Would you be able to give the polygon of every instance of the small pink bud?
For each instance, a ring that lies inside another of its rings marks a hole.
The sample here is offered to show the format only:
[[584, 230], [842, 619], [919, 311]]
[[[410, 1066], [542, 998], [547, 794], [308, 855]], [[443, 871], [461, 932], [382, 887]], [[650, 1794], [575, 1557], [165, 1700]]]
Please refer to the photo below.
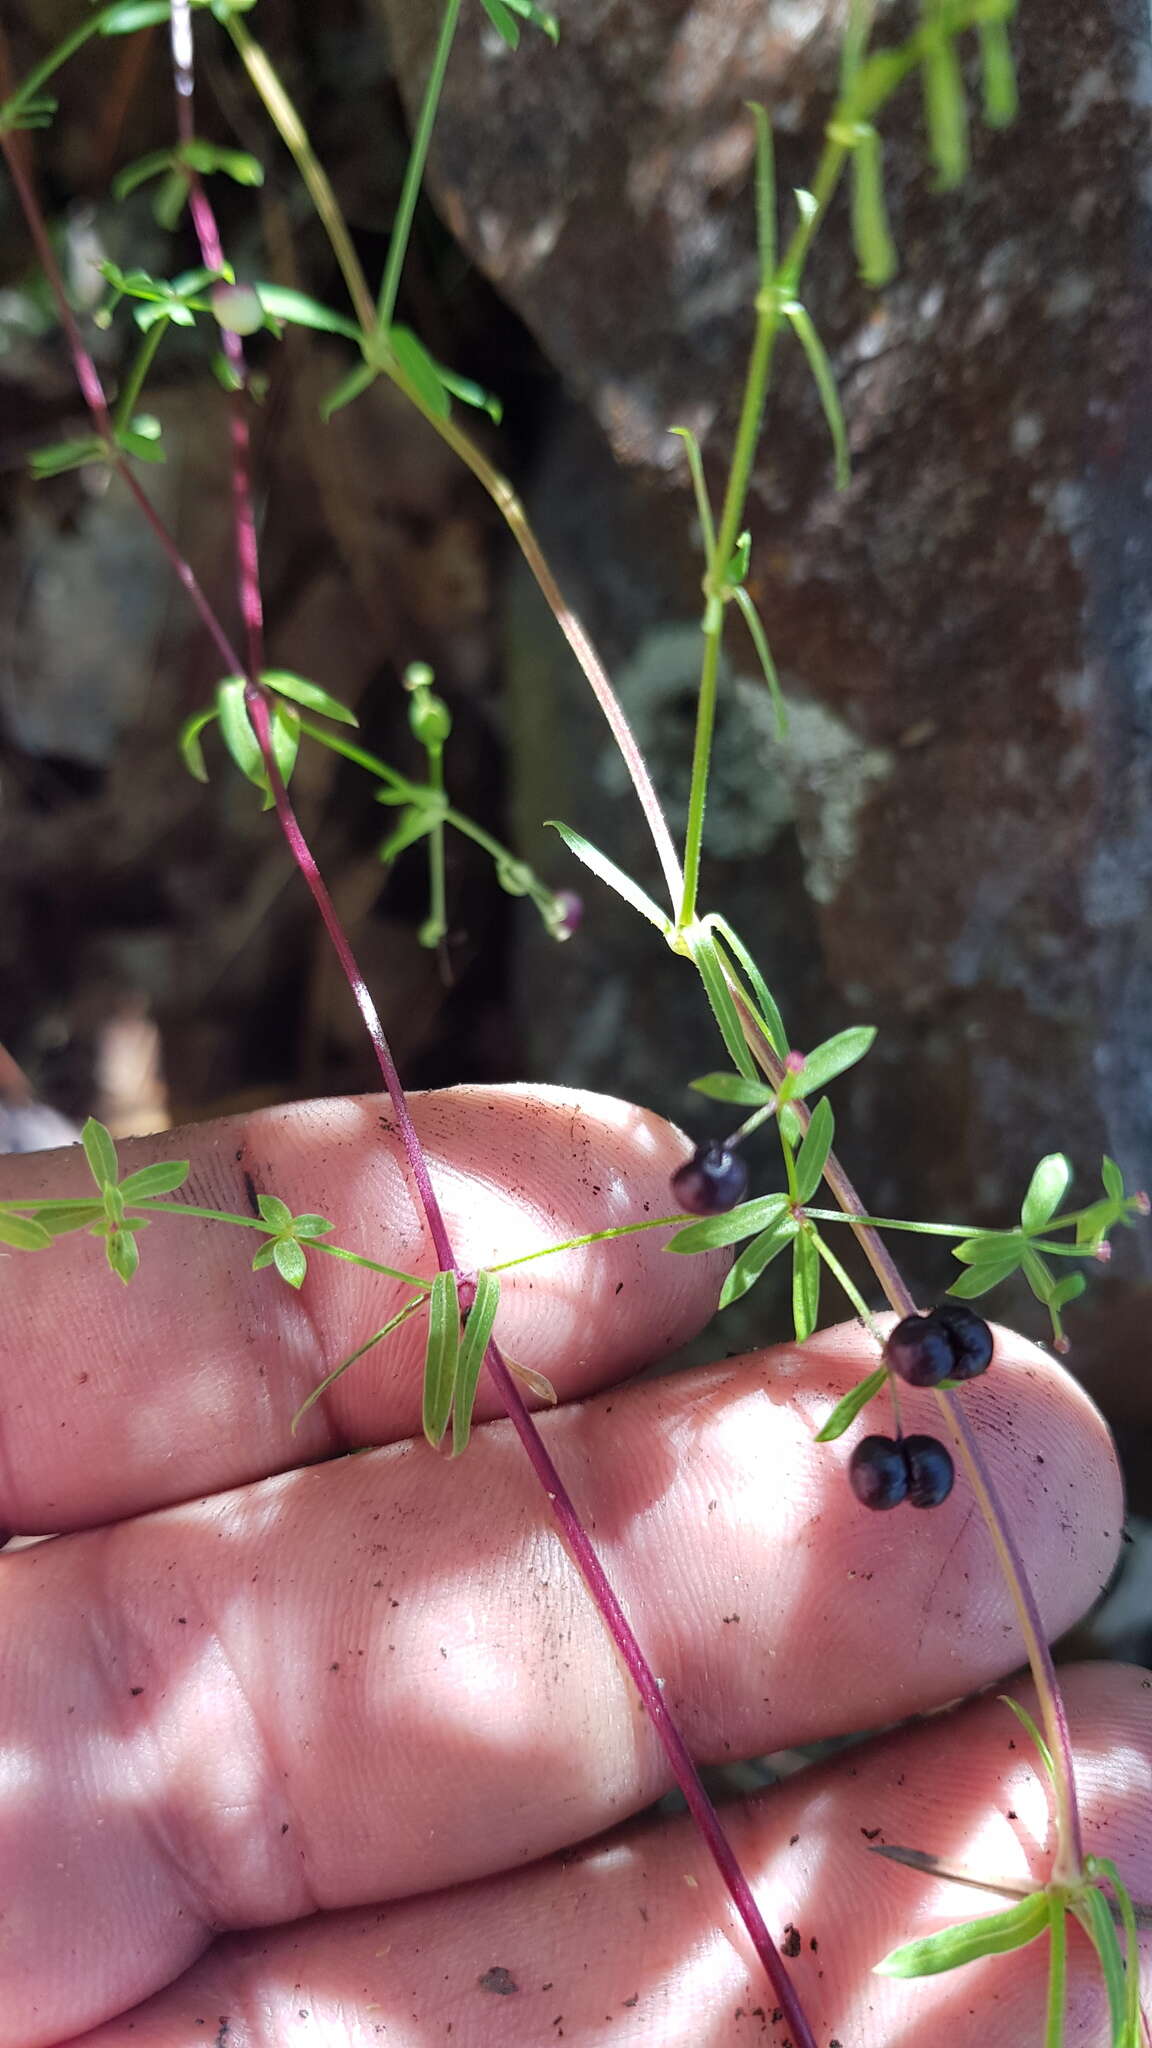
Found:
[[1136, 1193], [1133, 1199], [1134, 1205], [1139, 1213], [1146, 1216], [1152, 1211], [1152, 1204], [1148, 1192], [1141, 1190]]
[[794, 1050], [788, 1053], [784, 1062], [785, 1070], [797, 1076], [803, 1071], [805, 1063], [804, 1053]]
[[1071, 1349], [1071, 1343], [1067, 1335], [1063, 1334], [1054, 1340], [1054, 1348], [1058, 1354], [1062, 1356], [1067, 1355]]
[[1095, 1249], [1094, 1254], [1095, 1259], [1102, 1264], [1106, 1264], [1112, 1259], [1112, 1246], [1107, 1240], [1103, 1240]]
[[212, 287], [211, 300], [213, 313], [219, 325], [227, 331], [244, 336], [256, 334], [264, 324], [265, 315], [258, 293], [251, 285], [219, 283]]
[[565, 889], [555, 893], [546, 920], [551, 935], [559, 941], [566, 941], [579, 929], [584, 913], [583, 900], [577, 892]]

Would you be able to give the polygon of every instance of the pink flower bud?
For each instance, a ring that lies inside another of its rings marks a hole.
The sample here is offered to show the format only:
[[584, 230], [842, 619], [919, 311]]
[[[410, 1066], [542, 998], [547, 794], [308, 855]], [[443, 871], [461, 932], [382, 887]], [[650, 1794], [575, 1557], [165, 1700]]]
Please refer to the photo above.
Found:
[[1095, 1259], [1102, 1264], [1106, 1264], [1112, 1259], [1112, 1246], [1107, 1240], [1103, 1240], [1095, 1249], [1094, 1254]]
[[1133, 1199], [1138, 1213], [1147, 1216], [1152, 1210], [1152, 1201], [1146, 1191], [1141, 1190], [1137, 1192]]
[[803, 1053], [793, 1050], [788, 1053], [784, 1062], [785, 1070], [797, 1076], [802, 1072], [805, 1064], [805, 1057]]
[[565, 889], [554, 893], [551, 906], [546, 916], [546, 922], [551, 935], [559, 941], [566, 941], [577, 931], [582, 921], [584, 912], [583, 900], [577, 892]]

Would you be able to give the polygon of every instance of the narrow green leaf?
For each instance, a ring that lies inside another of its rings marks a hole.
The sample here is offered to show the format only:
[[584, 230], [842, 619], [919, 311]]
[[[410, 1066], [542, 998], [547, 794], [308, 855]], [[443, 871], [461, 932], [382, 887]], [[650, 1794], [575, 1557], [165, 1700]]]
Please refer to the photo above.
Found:
[[326, 422], [365, 391], [376, 381], [379, 372], [373, 365], [361, 364], [345, 376], [332, 390], [323, 401], [320, 408], [321, 418]]
[[205, 176], [216, 173], [225, 175], [240, 185], [251, 188], [258, 188], [264, 184], [264, 169], [259, 160], [250, 153], [201, 141], [195, 140], [185, 145], [181, 153], [185, 162]]
[[782, 1193], [755, 1198], [722, 1215], [707, 1218], [682, 1228], [670, 1239], [666, 1249], [677, 1253], [688, 1254], [733, 1244], [775, 1224], [789, 1208], [788, 1196]]
[[139, 1269], [140, 1256], [135, 1230], [125, 1228], [111, 1232], [106, 1241], [106, 1256], [109, 1267], [127, 1285]]
[[729, 1056], [738, 1070], [749, 1080], [759, 1079], [757, 1070], [744, 1036], [743, 1027], [725, 976], [723, 966], [713, 937], [702, 924], [684, 934], [687, 948], [698, 973]]
[[1139, 1934], [1131, 1896], [1111, 1858], [1090, 1855], [1085, 1860], [1087, 1870], [1092, 1874], [1104, 1878], [1110, 1885], [1115, 1895], [1126, 1937], [1125, 1974], [1125, 2033], [1122, 2048], [1143, 2048], [1148, 2036], [1141, 2031]]
[[460, 1340], [460, 1318], [456, 1277], [453, 1271], [440, 1271], [435, 1275], [429, 1295], [429, 1314], [423, 1385], [423, 1430], [428, 1441], [434, 1448], [441, 1442], [448, 1422], [456, 1379]]
[[1126, 2033], [1125, 2016], [1127, 1997], [1124, 1960], [1115, 1926], [1107, 1900], [1095, 1886], [1088, 1886], [1077, 1902], [1077, 1917], [1081, 1919], [1097, 1952], [1107, 1992], [1113, 2041], [1124, 2042]]
[[123, 0], [123, 4], [110, 8], [100, 23], [100, 33], [106, 36], [115, 36], [131, 34], [142, 28], [167, 23], [171, 12], [169, 0]]
[[821, 1276], [821, 1262], [812, 1231], [808, 1229], [801, 1229], [796, 1237], [793, 1255], [793, 1316], [796, 1339], [800, 1342], [806, 1341], [816, 1329], [818, 1319]]
[[257, 1206], [260, 1219], [271, 1229], [279, 1233], [287, 1232], [291, 1227], [293, 1220], [292, 1213], [288, 1205], [278, 1198], [262, 1193], [257, 1195]]
[[300, 1289], [307, 1274], [307, 1258], [303, 1247], [292, 1238], [279, 1238], [274, 1242], [272, 1258], [276, 1269], [284, 1280], [295, 1289]]
[[103, 1214], [103, 1204], [99, 1200], [90, 1199], [85, 1201], [68, 1202], [46, 1205], [36, 1211], [36, 1220], [53, 1238], [74, 1232], [85, 1227]]
[[717, 913], [710, 913], [703, 921], [706, 928], [720, 938], [750, 982], [754, 997], [754, 1005], [774, 1049], [782, 1059], [788, 1052], [788, 1043], [779, 1009], [750, 951], [727, 921]]
[[162, 443], [152, 435], [141, 433], [130, 427], [120, 428], [116, 435], [116, 441], [121, 450], [137, 459], [153, 463], [162, 463], [167, 459]]
[[190, 1161], [184, 1160], [157, 1163], [134, 1172], [120, 1183], [120, 1194], [125, 1203], [157, 1198], [177, 1191], [186, 1181], [190, 1168]]
[[82, 1129], [81, 1140], [88, 1164], [97, 1186], [102, 1190], [117, 1185], [118, 1167], [115, 1144], [107, 1127], [90, 1116]]
[[1059, 1896], [1049, 1896], [1049, 1966], [1046, 2007], [1044, 2048], [1063, 2048], [1067, 1985], [1067, 1925], [1065, 1900]]
[[468, 406], [484, 412], [498, 425], [503, 419], [503, 405], [501, 400], [474, 381], [438, 364], [437, 368], [441, 383], [449, 393]]
[[1019, 1232], [987, 1231], [963, 1240], [952, 1248], [954, 1256], [965, 1264], [1000, 1264], [1011, 1258], [1018, 1265], [1026, 1248], [1025, 1242]]
[[692, 1089], [712, 1099], [747, 1106], [761, 1106], [773, 1100], [773, 1089], [765, 1082], [746, 1079], [739, 1075], [715, 1072], [705, 1075], [691, 1082]]
[[302, 1418], [322, 1397], [339, 1378], [381, 1341], [405, 1323], [424, 1306], [427, 1296], [422, 1292], [403, 1306], [393, 1317], [331, 1371], [309, 1394], [294, 1415], [290, 1431], [294, 1435]]
[[323, 1216], [312, 1212], [304, 1212], [292, 1218], [292, 1235], [299, 1239], [316, 1239], [332, 1231], [335, 1225]]
[[808, 312], [799, 302], [793, 301], [785, 307], [786, 314], [802, 346], [818, 393], [833, 446], [836, 488], [847, 489], [851, 474], [846, 425], [832, 369], [822, 342]]
[[217, 709], [221, 730], [228, 752], [243, 774], [258, 787], [264, 787], [266, 779], [259, 743], [249, 720], [245, 704], [245, 683], [241, 676], [225, 678], [217, 687]]
[[0, 1211], [0, 1243], [16, 1249], [29, 1250], [49, 1248], [53, 1240], [51, 1233], [38, 1221], [9, 1211]]
[[885, 193], [882, 140], [875, 128], [869, 126], [856, 142], [852, 159], [852, 200], [851, 213], [854, 245], [861, 277], [869, 286], [878, 289], [891, 280], [897, 270], [897, 255], [889, 225]]
[[1086, 1290], [1087, 1283], [1083, 1273], [1075, 1272], [1054, 1286], [1048, 1298], [1048, 1306], [1055, 1311], [1061, 1310], [1071, 1301], [1079, 1298]]
[[774, 659], [756, 606], [748, 590], [739, 584], [733, 591], [734, 598], [744, 620], [771, 696], [776, 716], [777, 738], [782, 741], [787, 738], [789, 727], [787, 708]]
[[795, 1165], [798, 1198], [801, 1204], [811, 1201], [821, 1182], [834, 1137], [834, 1116], [827, 1096], [821, 1096], [813, 1108], [808, 1129], [804, 1137]]
[[1106, 1155], [1102, 1159], [1101, 1171], [1103, 1184], [1107, 1193], [1113, 1201], [1122, 1201], [1125, 1197], [1125, 1186], [1121, 1170], [1115, 1161]]
[[887, 1368], [883, 1364], [853, 1388], [837, 1405], [814, 1440], [819, 1443], [832, 1441], [843, 1435], [859, 1413], [883, 1388], [887, 1379]]
[[183, 724], [179, 739], [180, 752], [185, 765], [194, 778], [206, 784], [209, 778], [200, 735], [219, 715], [214, 707], [205, 711], [194, 714]]
[[160, 183], [153, 200], [153, 216], [159, 226], [169, 233], [173, 232], [178, 224], [188, 202], [189, 193], [187, 179], [181, 171], [174, 170]]
[[1026, 1250], [1021, 1260], [1021, 1268], [1028, 1283], [1037, 1300], [1046, 1305], [1050, 1303], [1055, 1284], [1051, 1270], [1043, 1259], [1033, 1251]]
[[337, 334], [357, 342], [362, 339], [361, 331], [355, 322], [307, 295], [294, 289], [258, 280], [253, 287], [265, 312], [276, 319], [317, 331]]
[[1007, 1953], [1027, 1945], [1045, 1931], [1048, 1925], [1048, 1900], [1046, 1892], [1038, 1892], [1000, 1913], [956, 1925], [893, 1950], [874, 1967], [875, 1973], [905, 1979], [937, 1974], [957, 1968], [988, 1955]]
[[559, 39], [559, 27], [555, 16], [542, 9], [532, 0], [504, 0], [507, 9], [527, 20], [540, 29], [555, 44]]
[[560, 821], [553, 819], [545, 822], [557, 831], [569, 849], [589, 870], [665, 935], [671, 930], [671, 921], [649, 896], [603, 853], [580, 834]]
[[1072, 1170], [1070, 1162], [1065, 1155], [1054, 1153], [1043, 1158], [1036, 1167], [1021, 1207], [1021, 1221], [1024, 1229], [1033, 1232], [1041, 1230], [1058, 1209], [1071, 1179]]
[[393, 326], [389, 332], [389, 344], [396, 363], [419, 400], [432, 417], [446, 419], [451, 415], [451, 401], [441, 378], [438, 366], [415, 334], [405, 326]]
[[1010, 1710], [1023, 1728], [1036, 1749], [1043, 1767], [1052, 1783], [1056, 1782], [1055, 1767], [1050, 1749], [1035, 1720], [1029, 1711], [1008, 1694], [1000, 1694], [999, 1698]]
[[798, 1078], [795, 1091], [798, 1096], [805, 1097], [826, 1086], [829, 1081], [861, 1060], [871, 1048], [876, 1036], [875, 1027], [860, 1026], [851, 1028], [835, 1035], [804, 1056], [804, 1066]]
[[467, 1446], [479, 1375], [492, 1331], [500, 1296], [500, 1283], [494, 1274], [482, 1270], [477, 1277], [475, 1298], [465, 1324], [457, 1360], [452, 1405], [452, 1457], [460, 1456]]
[[930, 150], [937, 169], [941, 189], [954, 189], [964, 181], [969, 165], [967, 105], [963, 79], [955, 46], [950, 36], [943, 32], [926, 47], [921, 66], [925, 114]]
[[161, 149], [150, 153], [121, 169], [112, 180], [111, 189], [115, 200], [122, 200], [146, 181], [169, 170], [174, 162], [172, 149]]
[[1021, 1260], [1016, 1256], [1002, 1262], [974, 1265], [950, 1282], [947, 1290], [950, 1297], [961, 1299], [975, 1299], [994, 1289], [1018, 1269]]
[[797, 1236], [799, 1226], [795, 1218], [785, 1214], [757, 1236], [733, 1264], [726, 1277], [718, 1305], [721, 1310], [743, 1296], [759, 1279], [766, 1268]]
[[275, 694], [315, 712], [344, 724], [354, 727], [359, 723], [354, 713], [322, 687], [289, 671], [276, 669], [261, 671], [260, 682]]
[[[270, 728], [272, 752], [284, 784], [289, 785], [295, 767], [300, 741], [300, 716], [289, 704], [274, 700], [270, 708]], [[272, 807], [273, 799], [266, 772], [261, 781], [266, 789], [266, 809]]]
[[716, 543], [715, 521], [708, 493], [699, 441], [692, 429], [674, 424], [669, 431], [684, 442], [706, 564], [710, 566]]
[[107, 460], [108, 452], [104, 442], [98, 437], [91, 436], [62, 441], [32, 452], [28, 456], [29, 469], [35, 479], [40, 480], [86, 466], [90, 463]]
[[502, 0], [480, 0], [485, 12], [493, 27], [511, 49], [516, 50], [519, 45], [520, 34], [518, 25], [514, 17]]
[[378, 857], [382, 863], [388, 864], [395, 860], [399, 854], [435, 830], [442, 821], [438, 814], [421, 806], [410, 806], [401, 812], [393, 829], [379, 845]]
[[273, 1238], [261, 1244], [253, 1258], [251, 1267], [251, 1271], [258, 1271], [271, 1266], [279, 1239]]

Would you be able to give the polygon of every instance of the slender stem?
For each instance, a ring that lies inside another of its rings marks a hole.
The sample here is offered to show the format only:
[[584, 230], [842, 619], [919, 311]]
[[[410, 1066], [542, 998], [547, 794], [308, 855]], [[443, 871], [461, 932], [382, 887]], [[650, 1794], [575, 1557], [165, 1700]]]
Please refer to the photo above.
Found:
[[0, 132], [11, 133], [11, 124], [23, 105], [35, 96], [41, 86], [88, 40], [101, 29], [107, 8], [86, 20], [66, 38], [52, 49], [39, 65], [34, 67], [18, 88], [0, 107]]
[[305, 126], [262, 46], [253, 39], [241, 17], [230, 8], [222, 19], [263, 104], [293, 158], [332, 247], [359, 324], [365, 338], [373, 332], [376, 316], [372, 296], [349, 232], [329, 180], [313, 150]]
[[765, 1924], [757, 1902], [688, 1749], [664, 1701], [661, 1689], [590, 1541], [575, 1506], [526, 1407], [499, 1347], [492, 1341], [487, 1348], [486, 1366], [508, 1415], [551, 1505], [562, 1535], [609, 1628], [631, 1678], [638, 1691], [679, 1786], [769, 1978], [785, 2024], [793, 2036], [796, 2048], [815, 2048], [814, 2038], [787, 1972]]
[[165, 316], [153, 322], [145, 334], [116, 403], [114, 425], [117, 432], [129, 426], [135, 408], [157, 350], [170, 324], [170, 319]]
[[818, 1230], [813, 1236], [819, 1254], [856, 1310], [859, 1317], [865, 1324], [877, 1344], [882, 1347], [883, 1341], [872, 1311], [850, 1276]]
[[496, 1272], [512, 1269], [545, 1257], [653, 1229], [684, 1225], [687, 1219], [682, 1211], [674, 1216], [641, 1220], [627, 1225], [608, 1228], [495, 1263], [488, 1263], [486, 1270]]
[[406, 170], [390, 240], [386, 263], [377, 303], [377, 324], [385, 336], [391, 328], [400, 278], [407, 250], [416, 205], [423, 178], [446, 70], [459, 19], [461, 0], [446, 0], [430, 71], [410, 148]]
[[[243, 1227], [272, 1235], [277, 1234], [261, 1219], [203, 1208], [180, 1202], [157, 1199], [129, 1202], [126, 1213], [168, 1216], [184, 1216]], [[427, 1291], [431, 1282], [400, 1269], [396, 1269], [363, 1255], [327, 1242], [322, 1237], [305, 1239], [307, 1249], [354, 1264], [378, 1274]], [[55, 1201], [22, 1205], [27, 1209], [58, 1206]]]
[[[429, 922], [435, 931], [438, 945], [447, 933], [447, 912], [445, 854], [445, 821], [442, 812], [428, 837], [430, 904]], [[429, 786], [444, 798], [443, 751], [441, 745], [427, 749]]]

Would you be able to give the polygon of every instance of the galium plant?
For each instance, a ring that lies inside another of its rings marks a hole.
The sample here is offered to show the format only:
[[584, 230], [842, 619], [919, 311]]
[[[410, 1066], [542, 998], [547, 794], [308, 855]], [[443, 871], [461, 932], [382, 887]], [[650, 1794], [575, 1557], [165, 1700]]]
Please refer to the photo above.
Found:
[[[1047, 1938], [1050, 1974], [1044, 2048], [1064, 2041], [1069, 1915], [1093, 1943], [1107, 1989], [1111, 2048], [1138, 2048], [1148, 2037], [1138, 1986], [1137, 1912], [1112, 1861], [1084, 1853], [1071, 1745], [1056, 1673], [1008, 1514], [963, 1409], [964, 1387], [995, 1364], [992, 1332], [969, 1305], [1021, 1270], [1065, 1347], [1061, 1311], [1085, 1287], [1084, 1267], [1108, 1258], [1111, 1233], [1147, 1214], [1150, 1202], [1105, 1158], [1101, 1196], [1066, 1210], [1070, 1163], [1057, 1153], [1039, 1162], [1010, 1231], [870, 1215], [834, 1153], [835, 1115], [825, 1089], [868, 1053], [874, 1033], [856, 1026], [803, 1053], [792, 1047], [767, 979], [737, 931], [698, 900], [724, 635], [735, 612], [759, 659], [784, 739], [788, 718], [766, 631], [747, 586], [752, 545], [744, 517], [777, 346], [792, 337], [805, 354], [827, 420], [837, 481], [848, 479], [848, 440], [832, 368], [802, 297], [814, 243], [845, 182], [861, 278], [879, 289], [897, 265], [885, 204], [881, 118], [894, 93], [919, 82], [929, 158], [942, 192], [962, 182], [968, 165], [967, 48], [979, 57], [983, 119], [994, 128], [1012, 121], [1017, 98], [1009, 34], [1015, 0], [920, 0], [915, 29], [897, 44], [876, 39], [875, 0], [849, 0], [838, 93], [808, 185], [782, 200], [776, 188], [770, 114], [754, 105], [759, 273], [749, 359], [730, 461], [715, 505], [703, 450], [686, 427], [671, 428], [683, 440], [704, 555], [701, 667], [686, 836], [677, 848], [636, 741], [587, 632], [566, 603], [513, 490], [458, 421], [457, 403], [499, 414], [498, 401], [438, 362], [395, 315], [398, 285], [462, 0], [446, 0], [382, 279], [372, 293], [330, 184], [288, 94], [248, 22], [254, 0], [117, 0], [87, 14], [0, 107], [0, 144], [52, 293], [91, 419], [91, 433], [34, 454], [37, 477], [98, 463], [114, 471], [133, 497], [203, 622], [223, 665], [212, 704], [189, 721], [179, 743], [191, 774], [207, 779], [204, 733], [211, 728], [275, 817], [323, 921], [373, 1046], [437, 1264], [431, 1277], [401, 1271], [331, 1241], [331, 1222], [262, 1193], [254, 1217], [200, 1208], [180, 1198], [189, 1163], [166, 1161], [122, 1177], [110, 1133], [90, 1119], [82, 1140], [95, 1191], [81, 1200], [12, 1200], [0, 1205], [0, 1243], [20, 1253], [47, 1249], [61, 1235], [84, 1232], [102, 1240], [112, 1274], [130, 1283], [150, 1224], [192, 1217], [258, 1233], [252, 1268], [297, 1291], [315, 1258], [347, 1261], [409, 1289], [401, 1307], [311, 1391], [295, 1420], [408, 1319], [425, 1318], [423, 1428], [429, 1443], [466, 1451], [480, 1372], [489, 1373], [763, 1965], [795, 2048], [815, 2048], [813, 2031], [726, 1833], [525, 1400], [553, 1397], [542, 1374], [508, 1360], [494, 1334], [502, 1273], [527, 1261], [509, 1257], [476, 1274], [458, 1263], [378, 1015], [293, 807], [289, 784], [303, 742], [331, 749], [367, 772], [395, 821], [379, 847], [384, 864], [421, 845], [430, 879], [423, 943], [437, 948], [447, 933], [444, 833], [463, 832], [489, 853], [503, 888], [528, 897], [558, 940], [576, 931], [581, 902], [571, 889], [555, 889], [452, 805], [444, 765], [452, 718], [424, 664], [408, 669], [410, 726], [426, 760], [417, 782], [348, 737], [356, 717], [325, 685], [267, 665], [248, 427], [252, 387], [243, 341], [296, 323], [345, 339], [358, 358], [327, 398], [326, 414], [353, 403], [380, 376], [392, 382], [484, 485], [511, 530], [609, 722], [649, 825], [667, 908], [567, 823], [555, 827], [575, 859], [632, 907], [698, 975], [731, 1065], [691, 1084], [743, 1121], [702, 1145], [672, 1178], [670, 1212], [531, 1252], [533, 1260], [635, 1231], [678, 1225], [667, 1249], [675, 1257], [741, 1245], [722, 1288], [721, 1309], [745, 1295], [778, 1257], [790, 1257], [795, 1338], [815, 1332], [827, 1283], [839, 1289], [876, 1338], [877, 1365], [827, 1416], [817, 1440], [832, 1444], [872, 1402], [891, 1404], [893, 1433], [865, 1435], [848, 1460], [847, 1482], [866, 1509], [933, 1508], [953, 1489], [958, 1458], [1012, 1594], [1040, 1705], [1040, 1725], [1012, 1700], [1052, 1791], [1053, 1841], [1048, 1880], [1025, 1892], [972, 1872], [955, 1874], [1013, 1903], [876, 1959], [887, 1975], [926, 1976]], [[52, 121], [51, 77], [86, 42], [164, 24], [170, 37], [175, 97], [174, 143], [119, 173], [116, 197], [154, 180], [156, 220], [170, 230], [188, 207], [201, 263], [169, 280], [107, 263], [102, 325], [129, 315], [139, 341], [116, 398], [109, 399], [68, 300], [19, 134]], [[205, 179], [259, 185], [263, 168], [250, 153], [207, 143], [195, 133], [194, 17], [231, 40], [325, 227], [348, 293], [344, 311], [269, 282], [239, 282], [225, 255]], [[165, 459], [159, 422], [139, 407], [169, 329], [200, 326], [212, 337], [212, 369], [231, 396], [232, 506], [240, 650], [150, 501], [135, 466]], [[910, 1231], [950, 1239], [958, 1268], [945, 1300], [921, 1312], [895, 1265], [887, 1235]], [[884, 1335], [833, 1246], [836, 1225], [853, 1231], [898, 1321]], [[766, 1122], [776, 1127], [786, 1187], [752, 1196], [740, 1145]], [[532, 0], [471, 0], [513, 49], [525, 28], [556, 38], [557, 22]], [[946, 1442], [901, 1428], [899, 1384], [933, 1390]], [[948, 1874], [928, 1849], [880, 1852]], [[817, 1205], [822, 1183], [836, 1206]]]

